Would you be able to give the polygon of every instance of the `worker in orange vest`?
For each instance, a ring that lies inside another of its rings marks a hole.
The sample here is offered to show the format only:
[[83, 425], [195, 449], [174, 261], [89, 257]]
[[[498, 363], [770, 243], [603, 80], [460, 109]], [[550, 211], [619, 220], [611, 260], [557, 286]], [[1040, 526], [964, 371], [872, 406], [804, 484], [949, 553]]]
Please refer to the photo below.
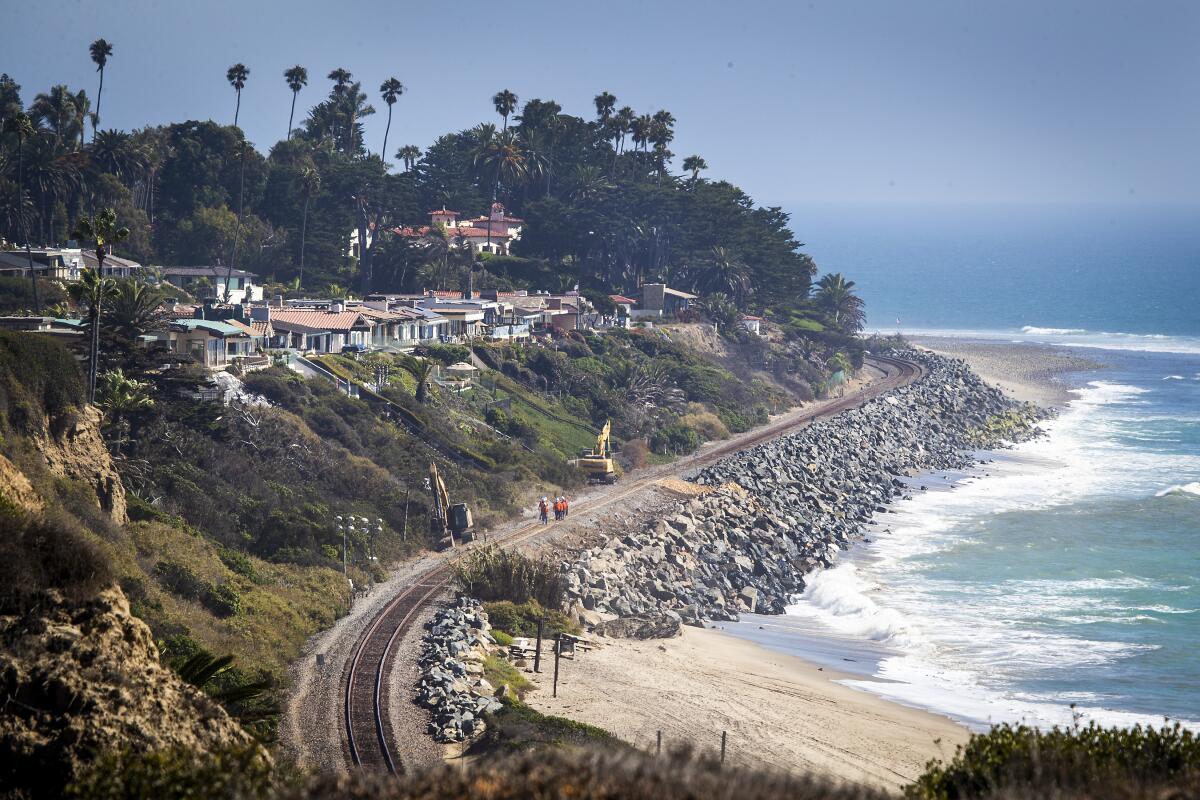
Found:
[[549, 509], [547, 499], [546, 497], [542, 497], [539, 503], [539, 518], [541, 524], [548, 524], [548, 511]]

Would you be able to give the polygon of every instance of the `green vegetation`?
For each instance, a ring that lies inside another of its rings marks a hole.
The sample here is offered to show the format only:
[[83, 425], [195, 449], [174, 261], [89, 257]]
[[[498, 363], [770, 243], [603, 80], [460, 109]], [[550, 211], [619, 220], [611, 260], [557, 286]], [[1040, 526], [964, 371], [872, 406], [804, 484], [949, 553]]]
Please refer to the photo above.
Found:
[[516, 698], [506, 697], [501, 699], [503, 707], [500, 711], [485, 716], [487, 728], [483, 736], [472, 748], [472, 752], [500, 753], [521, 751], [535, 748], [578, 747], [596, 745], [625, 749], [625, 745], [610, 733], [597, 727], [560, 717], [542, 714], [526, 705]]
[[502, 550], [495, 547], [489, 547], [472, 553], [454, 564], [454, 575], [459, 587], [465, 595], [487, 602], [506, 601], [520, 605], [532, 602], [554, 609], [561, 607], [565, 590], [565, 582], [556, 564], [546, 560], [533, 560], [514, 550]]
[[484, 610], [487, 614], [493, 629], [514, 637], [536, 637], [539, 619], [543, 621], [543, 636], [549, 638], [561, 632], [576, 635], [582, 631], [577, 624], [559, 610], [542, 606], [535, 602], [516, 604], [510, 601], [484, 602]]
[[[1023, 725], [1000, 724], [984, 734], [974, 734], [949, 763], [931, 762], [922, 776], [906, 790], [906, 796], [923, 800], [964, 800], [968, 798], [1042, 796], [1085, 797], [1114, 796], [1161, 797], [1176, 796], [1171, 787], [1194, 787], [1200, 768], [1200, 739], [1178, 724], [1163, 727], [1101, 728], [1093, 723], [1085, 727], [1057, 728], [1042, 731]], [[1177, 796], [1195, 796], [1187, 792]]]
[[85, 396], [84, 382], [74, 358], [65, 348], [47, 337], [0, 330], [0, 434], [11, 432], [29, 434], [35, 432], [52, 420], [65, 421], [83, 404]]
[[[502, 686], [506, 686], [518, 695], [522, 697], [532, 686], [531, 682], [509, 660], [497, 655], [489, 655], [484, 663], [484, 672], [483, 677], [494, 687], [498, 689]], [[510, 642], [512, 637], [508, 637]]]
[[256, 745], [205, 753], [179, 749], [141, 753], [112, 753], [102, 756], [82, 779], [68, 787], [66, 796], [94, 800], [191, 800], [202, 797], [259, 800], [277, 796], [276, 771], [266, 754]]

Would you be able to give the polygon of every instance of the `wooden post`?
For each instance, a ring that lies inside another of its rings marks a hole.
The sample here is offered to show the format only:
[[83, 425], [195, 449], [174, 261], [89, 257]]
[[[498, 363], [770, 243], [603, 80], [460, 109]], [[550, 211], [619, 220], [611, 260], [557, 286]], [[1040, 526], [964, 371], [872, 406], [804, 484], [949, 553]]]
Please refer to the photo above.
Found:
[[561, 646], [561, 631], [555, 636], [554, 653], [554, 664], [553, 687], [552, 697], [557, 698], [557, 686], [559, 674], [559, 666]]
[[656, 748], [656, 756], [661, 755], [662, 741], [662, 731], [658, 729], [657, 733]]
[[406, 492], [405, 508], [403, 522], [403, 530], [402, 537], [405, 542], [407, 541], [407, 521], [409, 504], [410, 490]]
[[538, 619], [534, 665], [534, 673], [540, 673], [540, 664], [542, 648], [543, 634], [544, 616]]
[[721, 738], [721, 746], [720, 757], [721, 763], [724, 763], [726, 754], [727, 731], [722, 731]]

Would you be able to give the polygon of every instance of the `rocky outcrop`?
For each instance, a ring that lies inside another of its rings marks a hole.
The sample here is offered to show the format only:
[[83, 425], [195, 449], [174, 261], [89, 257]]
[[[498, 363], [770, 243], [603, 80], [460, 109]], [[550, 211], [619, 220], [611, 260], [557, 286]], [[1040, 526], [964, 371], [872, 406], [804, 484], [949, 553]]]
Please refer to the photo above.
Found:
[[76, 481], [90, 487], [95, 494], [97, 504], [116, 524], [123, 524], [127, 519], [125, 490], [100, 431], [101, 414], [94, 406], [85, 405], [71, 418], [59, 419], [33, 436], [35, 446], [44, 458], [49, 469], [55, 476]]
[[148, 626], [131, 615], [126, 598], [114, 587], [81, 604], [67, 604], [51, 592], [37, 610], [18, 616], [0, 616], [0, 786], [26, 788], [32, 796], [54, 796], [101, 752], [127, 750], [145, 752], [177, 747], [200, 751], [253, 744], [251, 737], [201, 691], [187, 685], [161, 663]]
[[635, 533], [610, 537], [563, 563], [569, 605], [577, 603], [589, 611], [628, 617], [656, 611], [677, 614], [685, 623], [698, 624], [701, 619], [736, 619], [739, 612], [782, 613], [790, 597], [804, 590], [804, 574], [831, 563], [894, 498], [910, 490], [901, 478], [932, 470], [965, 469], [978, 461], [976, 448], [1001, 446], [1000, 435], [1014, 440], [1034, 435], [1038, 410], [1016, 404], [972, 373], [964, 362], [906, 350], [904, 357], [923, 363], [928, 373], [924, 379], [792, 434], [740, 452], [702, 471], [694, 480], [717, 490], [673, 504], [664, 516]]
[[628, 638], [641, 640], [667, 638], [672, 638], [680, 635], [682, 631], [680, 615], [670, 611], [646, 613], [604, 621], [594, 627], [594, 632], [600, 635], [617, 638]]
[[500, 710], [501, 705], [495, 698], [496, 689], [484, 678], [484, 663], [489, 656], [500, 650], [491, 633], [491, 625], [478, 600], [463, 597], [455, 605], [439, 611], [430, 624], [420, 662], [421, 674], [418, 684], [418, 702], [432, 710], [433, 716], [427, 732], [440, 742], [458, 742], [483, 731], [482, 714]]

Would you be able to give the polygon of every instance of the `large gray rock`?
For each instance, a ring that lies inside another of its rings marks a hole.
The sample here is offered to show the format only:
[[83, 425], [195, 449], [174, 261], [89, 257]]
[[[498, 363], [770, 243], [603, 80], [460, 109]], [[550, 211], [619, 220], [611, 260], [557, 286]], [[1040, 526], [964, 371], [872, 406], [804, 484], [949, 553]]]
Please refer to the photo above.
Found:
[[678, 616], [655, 612], [619, 618], [602, 623], [593, 630], [596, 634], [616, 638], [628, 638], [642, 640], [653, 639], [672, 638], [681, 634], [681, 622]]

